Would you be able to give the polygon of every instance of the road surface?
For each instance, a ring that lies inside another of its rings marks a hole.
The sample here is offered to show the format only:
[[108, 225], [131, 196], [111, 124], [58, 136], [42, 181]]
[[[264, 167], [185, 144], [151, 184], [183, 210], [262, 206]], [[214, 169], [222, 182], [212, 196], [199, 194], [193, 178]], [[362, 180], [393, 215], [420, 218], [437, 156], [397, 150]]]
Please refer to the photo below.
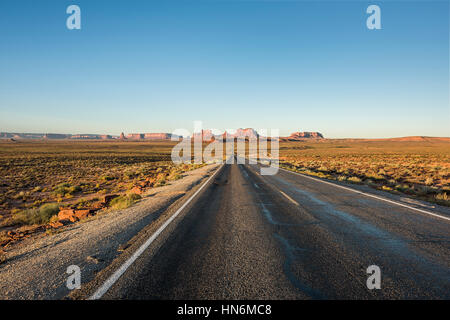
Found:
[[[121, 274], [100, 298], [106, 299], [450, 299], [450, 221], [338, 187], [323, 182], [282, 170], [273, 176], [261, 176], [259, 165], [224, 165], [184, 211], [182, 217], [172, 230], [162, 233], [163, 240], [157, 249], [147, 249]], [[381, 289], [368, 289], [366, 282], [368, 277], [367, 267], [377, 265], [381, 271]], [[421, 208], [435, 213], [432, 208]]]

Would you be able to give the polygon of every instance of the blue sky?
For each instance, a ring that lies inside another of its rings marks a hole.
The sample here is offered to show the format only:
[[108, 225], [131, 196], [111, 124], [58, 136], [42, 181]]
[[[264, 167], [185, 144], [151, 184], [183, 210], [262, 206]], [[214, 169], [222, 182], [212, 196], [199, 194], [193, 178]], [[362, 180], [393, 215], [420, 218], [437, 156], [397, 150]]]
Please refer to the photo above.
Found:
[[[327, 137], [392, 137], [413, 135], [450, 136], [449, 75], [449, 1], [190, 1], [44, 1], [0, 0], [0, 131], [73, 133], [170, 132], [177, 128], [193, 129], [193, 121], [201, 120], [206, 128], [229, 129], [244, 127], [279, 129], [282, 136], [295, 131], [320, 131]], [[367, 30], [365, 9], [371, 4], [380, 5], [382, 30]], [[72, 3], [81, 7], [82, 30], [66, 29], [66, 9]]]

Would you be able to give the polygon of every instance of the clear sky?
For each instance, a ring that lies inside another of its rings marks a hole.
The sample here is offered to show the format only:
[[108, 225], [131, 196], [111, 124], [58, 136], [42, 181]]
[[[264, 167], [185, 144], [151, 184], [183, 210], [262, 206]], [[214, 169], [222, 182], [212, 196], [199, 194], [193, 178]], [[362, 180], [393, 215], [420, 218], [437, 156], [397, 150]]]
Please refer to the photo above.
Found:
[[[64, 0], [46, 1], [0, 0], [0, 131], [21, 132], [88, 133], [171, 132], [179, 127], [193, 131], [193, 121], [201, 120], [205, 128], [230, 129], [242, 127], [265, 128], [278, 128], [283, 136], [295, 131], [319, 131], [329, 138], [354, 137], [393, 137], [413, 135], [450, 136], [449, 75], [449, 1], [147, 1]], [[67, 30], [66, 25], [66, 7], [75, 3], [81, 7], [81, 30]], [[366, 26], [366, 9], [372, 3], [381, 7], [381, 30], [369, 30]]]

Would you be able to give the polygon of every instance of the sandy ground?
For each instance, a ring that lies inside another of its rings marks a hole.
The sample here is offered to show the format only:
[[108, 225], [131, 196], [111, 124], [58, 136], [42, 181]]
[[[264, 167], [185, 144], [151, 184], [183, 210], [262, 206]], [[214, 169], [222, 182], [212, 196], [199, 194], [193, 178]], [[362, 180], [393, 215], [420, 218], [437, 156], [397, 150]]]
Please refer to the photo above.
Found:
[[62, 299], [70, 293], [66, 286], [66, 282], [69, 276], [66, 271], [69, 266], [75, 265], [80, 267], [82, 284], [92, 280], [97, 273], [109, 265], [113, 260], [119, 256], [130, 240], [145, 227], [158, 220], [161, 216], [171, 205], [184, 201], [183, 197], [191, 193], [194, 188], [216, 169], [218, 165], [209, 165], [202, 168], [185, 173], [183, 178], [172, 182], [167, 186], [151, 189], [139, 203], [127, 209], [96, 216], [94, 219], [75, 224], [54, 235], [49, 236], [43, 235], [27, 239], [17, 244], [6, 255], [7, 261], [0, 265], [0, 299]]

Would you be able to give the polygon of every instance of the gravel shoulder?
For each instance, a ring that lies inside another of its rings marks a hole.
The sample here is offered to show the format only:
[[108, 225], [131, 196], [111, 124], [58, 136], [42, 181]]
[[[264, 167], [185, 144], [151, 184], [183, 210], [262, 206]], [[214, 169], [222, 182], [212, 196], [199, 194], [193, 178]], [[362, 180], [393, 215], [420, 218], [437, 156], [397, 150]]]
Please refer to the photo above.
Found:
[[0, 265], [0, 299], [64, 299], [70, 292], [65, 285], [69, 276], [66, 272], [68, 266], [75, 265], [80, 267], [82, 284], [90, 282], [99, 272], [107, 267], [129, 247], [140, 231], [152, 224], [158, 224], [167, 217], [166, 213], [183, 202], [198, 186], [208, 176], [213, 173], [219, 165], [210, 165], [185, 173], [183, 178], [172, 182], [167, 186], [152, 189], [144, 195], [142, 201], [129, 208], [100, 215], [93, 219], [74, 224], [66, 228], [60, 233], [48, 236], [42, 235], [26, 239], [17, 244], [6, 255], [6, 262]]

